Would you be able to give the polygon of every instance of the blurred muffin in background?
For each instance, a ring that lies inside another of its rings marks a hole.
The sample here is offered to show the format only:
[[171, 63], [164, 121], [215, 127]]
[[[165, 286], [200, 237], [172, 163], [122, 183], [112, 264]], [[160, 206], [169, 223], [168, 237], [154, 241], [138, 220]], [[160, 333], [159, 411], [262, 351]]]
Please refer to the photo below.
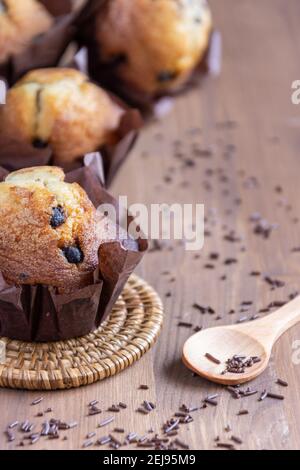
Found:
[[114, 144], [117, 139], [117, 133], [124, 110], [116, 104], [104, 90], [90, 82], [87, 76], [76, 70], [65, 68], [54, 69], [48, 68], [35, 70], [27, 74], [7, 92], [7, 105], [0, 107], [0, 135], [19, 141], [29, 143], [38, 148], [43, 148], [50, 146], [55, 162], [61, 166], [66, 167], [86, 153], [93, 152], [103, 145]]
[[4, 62], [12, 55], [22, 52], [33, 38], [38, 35], [47, 31], [53, 25], [53, 18], [42, 4], [35, 0], [0, 0], [0, 63]]
[[201, 62], [208, 48], [212, 26], [212, 19], [210, 10], [205, 0], [110, 0], [96, 18], [95, 33], [96, 39], [99, 49], [101, 63], [116, 64], [116, 76], [131, 87], [148, 94], [156, 95], [169, 91], [174, 91], [184, 84], [196, 66]]

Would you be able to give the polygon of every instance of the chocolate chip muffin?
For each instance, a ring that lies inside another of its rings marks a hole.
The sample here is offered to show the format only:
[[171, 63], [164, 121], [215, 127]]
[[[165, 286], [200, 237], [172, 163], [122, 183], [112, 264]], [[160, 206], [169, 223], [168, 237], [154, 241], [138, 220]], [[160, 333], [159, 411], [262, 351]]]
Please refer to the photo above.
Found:
[[93, 273], [98, 264], [98, 253], [99, 243], [96, 231], [96, 210], [84, 191], [77, 183], [69, 184], [64, 181], [64, 172], [56, 167], [44, 167], [40, 166], [21, 170], [9, 174], [0, 185], [0, 271], [7, 282], [16, 285], [35, 285], [40, 284], [55, 287], [59, 293], [69, 293], [93, 282]]
[[86, 153], [93, 152], [101, 146], [107, 144], [113, 144], [117, 138], [117, 133], [122, 115], [124, 111], [116, 104], [112, 100], [104, 90], [90, 82], [87, 76], [73, 69], [62, 68], [58, 69], [43, 69], [35, 70], [27, 74], [8, 91], [6, 105], [0, 107], [0, 135], [10, 136], [15, 139], [29, 143], [38, 148], [50, 146], [56, 164], [66, 167]]
[[12, 55], [22, 52], [30, 41], [36, 36], [47, 31], [53, 25], [53, 18], [42, 4], [35, 0], [0, 0], [0, 63], [4, 62]]
[[132, 87], [142, 92], [155, 95], [171, 90], [175, 90], [183, 84], [203, 57], [208, 47], [212, 25], [211, 13], [205, 0], [110, 0], [106, 5], [105, 9], [100, 11], [96, 18], [95, 33], [101, 62], [113, 66], [117, 77]]

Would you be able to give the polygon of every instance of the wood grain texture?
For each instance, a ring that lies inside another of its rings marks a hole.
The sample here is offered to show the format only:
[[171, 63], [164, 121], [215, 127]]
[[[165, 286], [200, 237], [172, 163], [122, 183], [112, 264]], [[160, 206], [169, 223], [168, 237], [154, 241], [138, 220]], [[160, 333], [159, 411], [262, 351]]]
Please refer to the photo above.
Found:
[[[36, 449], [79, 449], [87, 435], [103, 417], [86, 417], [88, 403], [96, 397], [103, 409], [121, 400], [128, 404], [128, 409], [118, 414], [113, 425], [96, 433], [100, 438], [115, 426], [123, 426], [129, 431], [144, 433], [150, 426], [159, 431], [163, 422], [183, 403], [198, 405], [208, 393], [219, 393], [217, 408], [210, 406], [194, 414], [194, 422], [181, 428], [180, 437], [189, 442], [192, 449], [210, 449], [215, 447], [214, 438], [218, 435], [224, 440], [230, 438], [223, 428], [229, 423], [235, 434], [243, 439], [242, 449], [297, 449], [300, 445], [300, 366], [292, 363], [293, 342], [300, 339], [300, 328], [296, 327], [284, 335], [277, 344], [268, 369], [251, 386], [261, 390], [265, 388], [282, 393], [286, 396], [284, 402], [268, 399], [258, 404], [256, 396], [235, 400], [222, 387], [192, 376], [181, 362], [182, 345], [193, 330], [176, 326], [180, 320], [205, 327], [236, 322], [243, 315], [251, 315], [275, 300], [285, 300], [300, 284], [299, 253], [290, 253], [293, 247], [300, 245], [299, 223], [293, 220], [299, 216], [300, 204], [298, 179], [300, 140], [300, 107], [291, 104], [291, 82], [299, 78], [300, 31], [298, 23], [300, 4], [298, 0], [210, 0], [216, 25], [222, 32], [224, 44], [224, 63], [220, 79], [206, 79], [201, 88], [177, 99], [171, 114], [144, 130], [133, 153], [113, 185], [114, 195], [127, 194], [130, 202], [156, 203], [161, 202], [204, 202], [207, 218], [206, 228], [212, 235], [207, 237], [199, 258], [176, 242], [159, 251], [147, 255], [139, 272], [165, 299], [166, 318], [162, 334], [157, 345], [131, 368], [104, 382], [75, 390], [43, 394], [44, 402], [33, 409], [29, 406], [38, 393], [0, 390], [0, 419], [1, 429], [15, 419], [23, 419], [46, 407], [53, 407], [55, 417], [68, 420], [80, 420], [80, 426], [68, 432], [66, 441], [43, 440], [35, 445]], [[248, 220], [252, 213], [258, 211], [270, 222], [279, 224], [267, 240], [253, 233], [253, 224]], [[262, 276], [248, 276], [254, 270], [285, 281], [285, 286], [272, 291]], [[191, 157], [194, 142], [202, 149], [212, 149], [211, 158], [193, 157], [195, 167], [181, 162]], [[147, 417], [134, 412], [144, 398], [158, 403], [157, 409]], [[231, 243], [224, 240], [225, 225], [244, 238], [242, 243]], [[202, 315], [192, 308], [194, 302], [212, 306], [218, 313]], [[174, 156], [174, 140], [182, 140], [183, 158]], [[254, 302], [247, 313], [240, 313], [240, 303], [246, 300]], [[278, 376], [288, 381], [289, 387], [285, 389], [274, 384]], [[6, 437], [1, 435], [0, 448], [15, 448], [16, 443], [6, 444]], [[210, 252], [219, 252], [220, 258], [216, 261], [208, 260]], [[239, 262], [224, 266], [224, 259], [235, 257]], [[249, 410], [249, 415], [236, 416], [243, 407]], [[138, 390], [141, 383], [149, 385], [150, 391]], [[208, 262], [215, 265], [215, 269], [204, 269]], [[274, 189], [279, 185], [284, 189], [281, 193]], [[225, 282], [219, 279], [224, 274], [228, 274]], [[238, 198], [242, 199], [240, 206], [234, 202]], [[228, 315], [230, 309], [235, 309], [237, 313]], [[164, 297], [170, 291], [172, 296]]]

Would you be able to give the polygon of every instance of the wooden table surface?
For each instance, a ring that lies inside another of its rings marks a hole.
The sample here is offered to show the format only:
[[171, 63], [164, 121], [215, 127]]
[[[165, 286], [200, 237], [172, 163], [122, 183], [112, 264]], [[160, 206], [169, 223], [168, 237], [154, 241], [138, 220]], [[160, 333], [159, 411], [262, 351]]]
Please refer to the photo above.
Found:
[[[268, 370], [250, 386], [260, 392], [265, 388], [285, 395], [284, 402], [269, 398], [258, 403], [258, 395], [235, 400], [226, 389], [193, 376], [181, 363], [182, 346], [194, 329], [177, 326], [182, 321], [205, 327], [235, 322], [243, 316], [251, 317], [273, 301], [287, 300], [290, 294], [300, 289], [300, 254], [291, 250], [300, 245], [298, 216], [300, 208], [299, 163], [300, 139], [300, 107], [291, 104], [291, 82], [300, 78], [299, 58], [300, 54], [300, 2], [296, 0], [211, 0], [215, 23], [223, 35], [224, 50], [222, 75], [217, 79], [207, 78], [200, 88], [178, 98], [171, 113], [158, 122], [150, 125], [144, 130], [133, 153], [113, 184], [112, 193], [128, 196], [130, 203], [204, 203], [207, 222], [204, 248], [198, 253], [185, 251], [180, 243], [172, 242], [146, 256], [138, 272], [162, 295], [165, 306], [165, 321], [162, 333], [156, 346], [137, 363], [119, 375], [88, 387], [67, 391], [43, 393], [44, 401], [35, 407], [29, 407], [32, 400], [42, 394], [21, 391], [0, 390], [0, 428], [4, 430], [8, 422], [27, 418], [48, 407], [54, 408], [51, 417], [79, 421], [79, 426], [66, 434], [67, 440], [42, 440], [29, 449], [80, 449], [87, 434], [95, 429], [99, 416], [87, 417], [87, 403], [97, 398], [103, 411], [113, 403], [126, 402], [129, 407], [116, 415], [114, 423], [104, 429], [97, 429], [97, 438], [105, 435], [117, 426], [142, 434], [151, 428], [160, 433], [162, 425], [183, 404], [200, 405], [208, 394], [218, 393], [218, 407], [211, 406], [193, 413], [194, 422], [180, 427], [179, 437], [190, 444], [191, 449], [214, 449], [216, 436], [228, 443], [232, 433], [242, 439], [241, 449], [295, 449], [300, 447], [300, 368], [295, 341], [300, 340], [300, 326], [285, 334], [276, 345]], [[249, 220], [257, 212], [275, 228], [267, 239], [253, 231], [258, 222]], [[134, 411], [145, 398], [157, 403], [157, 409], [146, 417]], [[212, 307], [217, 313], [203, 315], [192, 307], [195, 302]], [[274, 289], [264, 280], [265, 275], [285, 282], [282, 287]], [[16, 448], [17, 442], [7, 443], [3, 433], [0, 442], [1, 449]], [[233, 230], [242, 241], [230, 241], [223, 238]], [[289, 387], [281, 387], [275, 383], [278, 377], [288, 381]], [[243, 300], [253, 302], [246, 312], [241, 312]], [[237, 259], [235, 264], [223, 264], [227, 258]], [[149, 391], [139, 390], [139, 384], [148, 384]], [[238, 411], [247, 408], [250, 414], [238, 416]], [[211, 253], [219, 253], [219, 259], [211, 259]], [[260, 271], [260, 276], [250, 276], [251, 271]], [[224, 431], [229, 423], [233, 432]], [[233, 308], [235, 314], [227, 314]]]

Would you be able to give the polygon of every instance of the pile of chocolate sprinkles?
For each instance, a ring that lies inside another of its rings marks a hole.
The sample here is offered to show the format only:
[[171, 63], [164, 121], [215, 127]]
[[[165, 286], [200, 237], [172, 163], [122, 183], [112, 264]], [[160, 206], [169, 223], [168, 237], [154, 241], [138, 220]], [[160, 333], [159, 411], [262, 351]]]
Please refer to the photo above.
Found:
[[238, 355], [234, 355], [234, 356], [226, 360], [226, 367], [223, 371], [222, 374], [230, 373], [237, 374], [244, 374], [246, 370], [246, 369], [251, 367], [255, 364], [261, 361], [261, 359], [257, 356], [253, 356], [249, 357]]

